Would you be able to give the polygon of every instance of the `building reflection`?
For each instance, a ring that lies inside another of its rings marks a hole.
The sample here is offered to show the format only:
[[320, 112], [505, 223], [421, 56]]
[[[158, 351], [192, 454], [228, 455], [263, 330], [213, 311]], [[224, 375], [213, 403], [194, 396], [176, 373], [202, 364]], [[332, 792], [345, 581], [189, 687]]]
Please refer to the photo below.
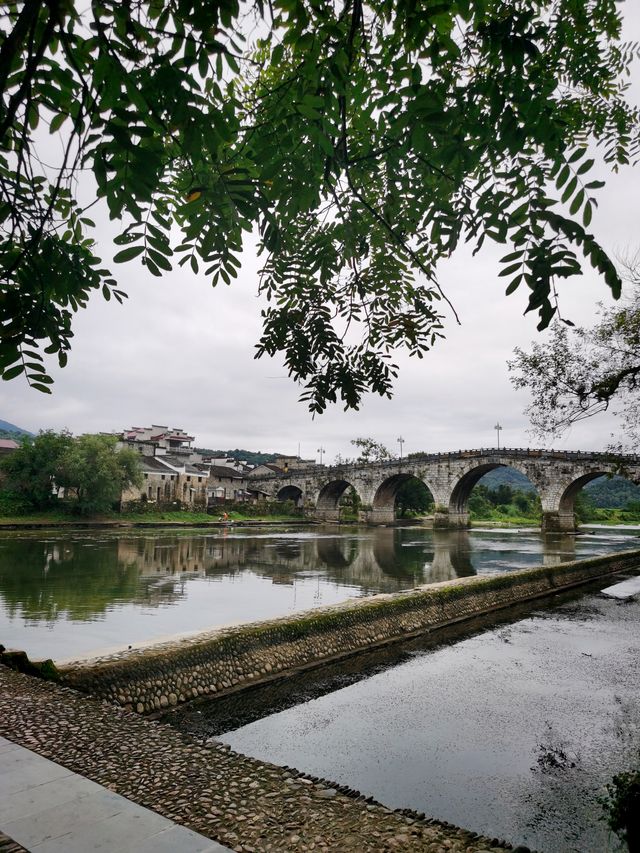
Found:
[[118, 545], [118, 558], [123, 563], [136, 565], [141, 577], [187, 575], [206, 576], [212, 578], [228, 576], [248, 570], [270, 579], [275, 583], [291, 584], [300, 576], [321, 574], [324, 580], [358, 588], [364, 592], [389, 592], [427, 583], [447, 580], [476, 573], [471, 565], [469, 538], [467, 531], [435, 531], [427, 536], [424, 529], [417, 529], [414, 535], [404, 529], [388, 527], [347, 535], [343, 532], [319, 531], [318, 535], [295, 538], [226, 536], [188, 537], [178, 536], [159, 539], [120, 539]]
[[526, 541], [513, 535], [501, 538], [488, 533], [484, 539], [465, 530], [429, 530], [417, 527], [351, 528], [318, 527], [310, 530], [251, 533], [225, 530], [213, 534], [95, 535], [64, 534], [46, 539], [34, 537], [0, 539], [0, 599], [10, 617], [20, 615], [29, 620], [54, 622], [61, 616], [74, 619], [94, 618], [115, 604], [125, 602], [152, 607], [174, 603], [184, 596], [189, 580], [197, 578], [232, 582], [246, 571], [270, 580], [273, 585], [291, 586], [308, 580], [347, 588], [346, 595], [385, 593], [476, 574], [477, 570], [483, 571], [487, 557], [499, 557], [505, 570], [517, 558], [531, 565], [553, 565], [575, 558], [575, 538], [567, 534], [541, 537], [531, 534]]

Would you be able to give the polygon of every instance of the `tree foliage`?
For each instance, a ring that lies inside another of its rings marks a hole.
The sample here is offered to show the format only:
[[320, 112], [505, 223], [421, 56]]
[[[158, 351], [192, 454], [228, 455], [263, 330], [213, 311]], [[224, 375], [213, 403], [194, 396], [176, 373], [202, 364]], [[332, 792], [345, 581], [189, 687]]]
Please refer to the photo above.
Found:
[[[291, 376], [305, 386], [302, 396], [316, 413], [337, 399], [354, 408], [368, 389], [389, 396], [397, 369], [390, 358], [398, 346], [420, 358], [443, 334], [443, 293], [437, 278], [437, 265], [466, 240], [479, 249], [487, 238], [508, 246], [502, 259], [508, 294], [523, 285], [544, 328], [556, 312], [554, 281], [580, 273], [579, 253], [597, 269], [616, 297], [621, 285], [615, 268], [588, 230], [601, 182], [591, 179], [590, 141], [600, 143], [603, 159], [614, 168], [634, 157], [638, 148], [638, 114], [624, 101], [625, 75], [638, 48], [620, 44], [620, 16], [614, 0], [424, 0], [408, 4], [391, 0], [276, 0], [272, 3], [93, 0], [89, 3], [36, 0], [6, 3], [0, 19], [0, 253], [3, 275], [0, 285], [0, 367], [7, 380], [23, 373], [34, 388], [47, 392], [51, 383], [41, 349], [65, 364], [72, 337], [72, 316], [96, 290], [121, 301], [125, 295], [96, 253], [88, 209], [97, 197], [105, 202], [111, 218], [122, 223], [115, 263], [135, 260], [156, 276], [183, 264], [216, 284], [237, 278], [244, 237], [256, 228], [264, 263], [258, 289], [268, 300], [256, 356], [281, 354]], [[95, 192], [78, 186], [79, 174], [92, 176]]]
[[485, 519], [513, 515], [525, 518], [537, 519], [541, 518], [541, 506], [540, 499], [536, 492], [513, 487], [508, 484], [500, 484], [496, 488], [488, 487], [482, 484], [477, 484], [473, 489], [469, 497], [468, 506], [472, 517], [478, 519]]
[[76, 510], [84, 514], [104, 512], [112, 508], [120, 499], [123, 492], [133, 485], [141, 486], [142, 478], [139, 457], [135, 451], [129, 448], [117, 449], [118, 439], [116, 435], [83, 435], [76, 438], [60, 460], [59, 484], [64, 487], [72, 501]]
[[569, 328], [559, 323], [553, 325], [548, 343], [534, 343], [529, 353], [517, 347], [514, 360], [509, 363], [513, 384], [530, 392], [532, 400], [526, 411], [535, 430], [542, 435], [559, 435], [574, 423], [610, 409], [620, 417], [626, 443], [637, 448], [640, 433], [640, 265], [632, 268], [632, 289], [624, 304], [615, 308], [606, 308], [600, 305], [598, 322], [590, 328]]
[[64, 505], [82, 514], [108, 511], [120, 498], [122, 492], [132, 485], [140, 485], [142, 479], [139, 458], [134, 450], [117, 448], [117, 436], [105, 435], [85, 435], [75, 438], [68, 432], [43, 431], [33, 438], [27, 436], [19, 448], [0, 460], [0, 470], [3, 476], [3, 491], [22, 510], [42, 510], [60, 504], [59, 495], [64, 494]]
[[[369, 437], [360, 437], [351, 440], [351, 444], [358, 449], [359, 453], [354, 461], [357, 463], [364, 463], [385, 461], [392, 458], [390, 451], [382, 444]], [[346, 462], [352, 460], [344, 460]]]
[[40, 510], [48, 508], [56, 502], [62, 458], [72, 446], [73, 438], [69, 432], [56, 433], [52, 431], [43, 431], [34, 437], [24, 437], [20, 447], [0, 460], [0, 469], [3, 481], [3, 491], [16, 501], [18, 505], [30, 509]]
[[419, 515], [432, 511], [434, 507], [434, 499], [428, 487], [419, 479], [413, 477], [401, 484], [396, 494], [396, 500], [395, 504], [397, 513], [401, 519], [413, 514]]

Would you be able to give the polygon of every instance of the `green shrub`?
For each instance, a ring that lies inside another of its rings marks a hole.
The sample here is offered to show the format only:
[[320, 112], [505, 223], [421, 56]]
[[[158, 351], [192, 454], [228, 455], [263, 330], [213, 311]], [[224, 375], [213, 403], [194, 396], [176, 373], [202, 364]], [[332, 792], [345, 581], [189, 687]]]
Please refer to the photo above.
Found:
[[626, 842], [630, 853], [639, 853], [640, 849], [640, 769], [629, 772], [624, 772], [614, 776], [611, 783], [606, 786], [607, 795], [601, 799], [608, 825], [621, 839]]

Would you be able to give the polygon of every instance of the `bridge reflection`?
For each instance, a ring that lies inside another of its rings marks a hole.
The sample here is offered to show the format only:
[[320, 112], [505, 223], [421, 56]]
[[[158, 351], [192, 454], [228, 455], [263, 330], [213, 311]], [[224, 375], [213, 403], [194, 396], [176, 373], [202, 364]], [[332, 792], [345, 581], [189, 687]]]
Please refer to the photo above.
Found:
[[78, 619], [102, 613], [116, 602], [129, 602], [152, 607], [168, 604], [181, 598], [190, 579], [231, 580], [247, 572], [269, 579], [275, 585], [294, 585], [302, 579], [313, 579], [345, 587], [360, 595], [392, 592], [487, 571], [503, 571], [528, 565], [553, 564], [575, 557], [575, 537], [479, 533], [462, 530], [431, 530], [418, 526], [377, 528], [316, 528], [312, 531], [249, 533], [230, 531], [213, 534], [126, 535], [95, 537], [64, 534], [48, 540], [29, 538], [3, 541], [0, 550], [0, 601], [11, 615], [19, 609], [25, 617], [55, 622], [61, 612]]
[[[487, 547], [482, 546], [485, 540], [466, 530], [427, 530], [421, 527], [388, 527], [357, 530], [319, 528], [317, 533], [258, 536], [231, 535], [211, 537], [164, 537], [162, 541], [120, 539], [118, 546], [118, 560], [125, 565], [135, 564], [141, 576], [194, 574], [213, 578], [251, 571], [270, 578], [276, 583], [293, 583], [297, 576], [321, 573], [324, 579], [342, 585], [358, 587], [365, 593], [390, 592], [416, 585], [438, 582], [474, 575], [479, 571], [492, 570], [490, 553], [497, 553], [493, 535], [488, 533]], [[507, 535], [500, 548], [505, 561], [514, 559], [514, 567], [521, 567], [523, 559], [529, 565], [552, 565], [575, 558], [575, 537], [568, 535], [547, 536], [531, 533], [526, 538], [523, 550], [517, 534]]]

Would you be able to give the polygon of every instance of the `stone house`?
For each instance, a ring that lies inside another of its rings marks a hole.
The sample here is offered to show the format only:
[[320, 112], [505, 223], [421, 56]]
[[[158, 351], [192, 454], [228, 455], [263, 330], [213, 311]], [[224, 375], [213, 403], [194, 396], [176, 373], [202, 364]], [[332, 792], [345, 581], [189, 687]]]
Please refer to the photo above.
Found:
[[243, 475], [230, 466], [212, 465], [208, 469], [208, 481], [207, 492], [210, 503], [221, 503], [227, 501], [243, 501], [247, 499], [248, 495], [245, 486], [245, 481]]
[[206, 506], [208, 473], [190, 463], [172, 455], [153, 456], [141, 455], [140, 461], [143, 477], [143, 482], [140, 488], [131, 486], [122, 496], [121, 501], [123, 505], [137, 501], [153, 502], [159, 504], [169, 504], [178, 501], [183, 504], [195, 506]]
[[180, 428], [172, 428], [162, 425], [153, 425], [149, 427], [133, 427], [125, 431], [119, 436], [123, 445], [134, 449], [146, 456], [161, 456], [170, 454], [190, 457], [193, 453], [191, 445], [195, 438]]

